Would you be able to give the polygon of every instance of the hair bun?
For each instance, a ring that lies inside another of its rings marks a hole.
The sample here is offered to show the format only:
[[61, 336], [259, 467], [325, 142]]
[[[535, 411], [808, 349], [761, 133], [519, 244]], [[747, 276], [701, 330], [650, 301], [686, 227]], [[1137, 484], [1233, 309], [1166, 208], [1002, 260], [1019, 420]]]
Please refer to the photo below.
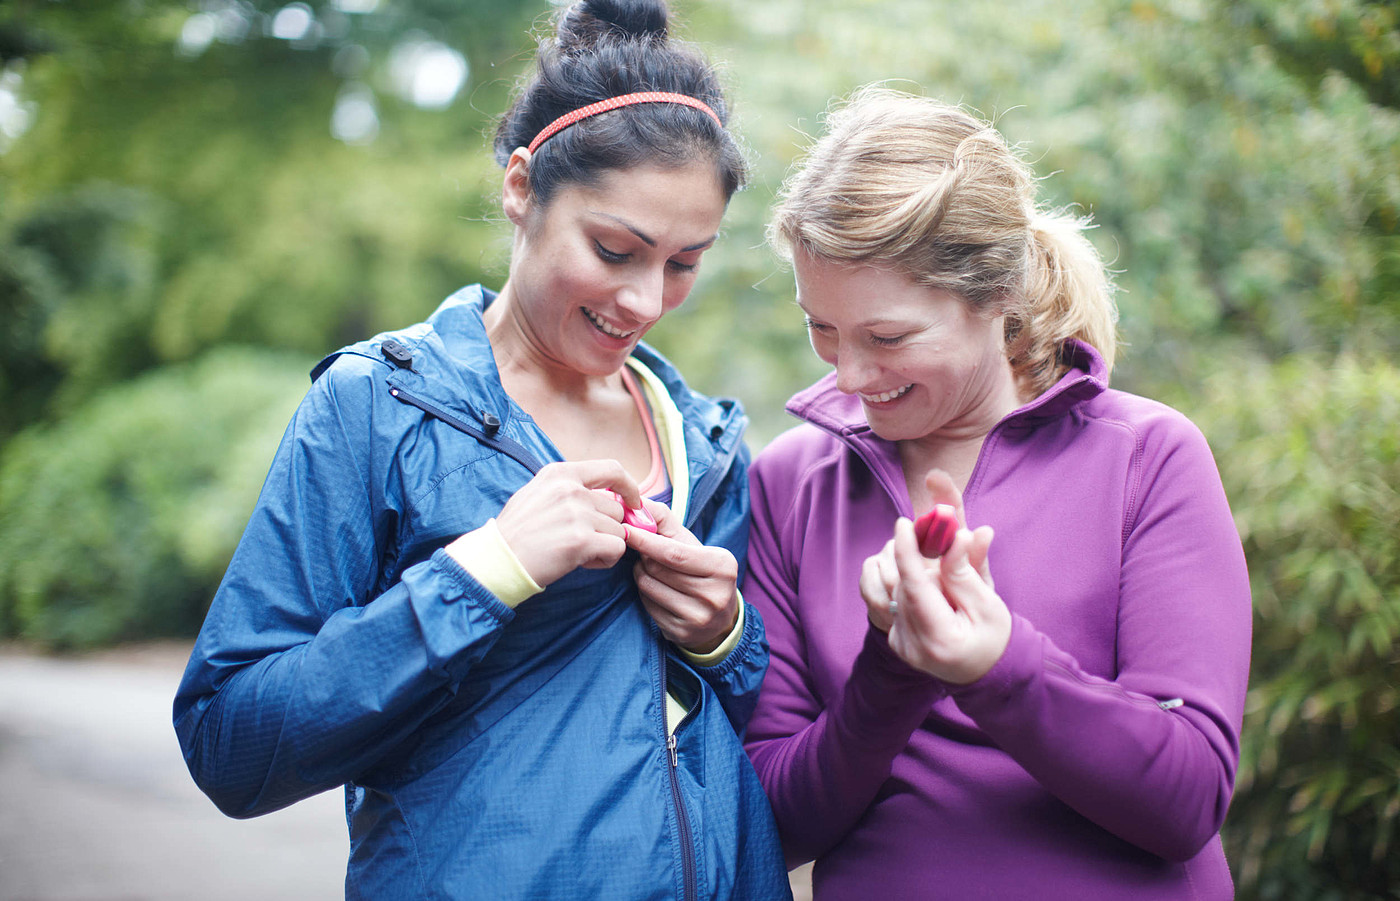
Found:
[[565, 11], [559, 22], [557, 34], [559, 47], [566, 52], [590, 49], [606, 36], [653, 41], [665, 41], [668, 33], [668, 10], [663, 0], [580, 0]]

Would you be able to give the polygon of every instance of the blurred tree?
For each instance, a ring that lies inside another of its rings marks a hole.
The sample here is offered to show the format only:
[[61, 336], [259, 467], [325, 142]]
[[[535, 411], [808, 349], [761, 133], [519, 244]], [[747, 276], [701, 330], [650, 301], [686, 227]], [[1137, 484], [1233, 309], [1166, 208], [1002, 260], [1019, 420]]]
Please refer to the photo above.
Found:
[[[849, 0], [729, 0], [696, 6], [707, 40], [723, 48], [738, 90], [740, 121], [757, 154], [755, 190], [735, 200], [727, 244], [697, 299], [745, 325], [720, 349], [697, 355], [690, 374], [746, 396], [765, 435], [787, 424], [767, 414], [814, 373], [791, 305], [791, 281], [762, 250], [761, 223], [769, 198], [831, 99], [865, 82], [880, 81], [968, 105], [995, 121], [1035, 165], [1048, 204], [1076, 206], [1100, 225], [1090, 235], [1118, 273], [1126, 348], [1116, 380], [1144, 392], [1199, 380], [1219, 355], [1252, 348], [1274, 359], [1299, 350], [1397, 352], [1400, 333], [1400, 110], [1380, 103], [1395, 78], [1400, 31], [1393, 5], [1352, 0], [1206, 3], [1183, 0], [1058, 4], [1033, 0], [995, 6], [894, 0], [874, 4]], [[765, 380], [761, 368], [729, 361], [790, 356]], [[658, 328], [692, 328], [682, 315]]]
[[[534, 6], [521, 3], [399, 2], [383, 10], [364, 0], [311, 5], [154, 1], [136, 5], [22, 2], [0, 7], [4, 71], [35, 108], [26, 130], [0, 158], [0, 232], [27, 254], [26, 273], [0, 281], [1, 303], [46, 324], [27, 356], [61, 373], [55, 416], [99, 386], [230, 341], [317, 352], [380, 329], [417, 320], [459, 284], [489, 277], [502, 245], [489, 222], [494, 164], [482, 151], [483, 133], [511, 85], [494, 67], [519, 49]], [[40, 264], [66, 283], [47, 293], [35, 281]], [[17, 425], [46, 409], [35, 399]]]
[[1256, 618], [1249, 700], [1236, 795], [1223, 833], [1243, 897], [1268, 899], [1393, 898], [1400, 881], [1400, 618], [1400, 432], [1400, 371], [1390, 362], [1299, 355], [1279, 365], [1244, 356], [1213, 372], [1203, 396], [1178, 398], [1213, 440], [1250, 563]]
[[305, 387], [311, 360], [263, 350], [228, 348], [212, 351], [196, 363], [162, 367], [103, 393], [60, 423], [32, 428], [8, 444], [0, 466], [0, 628], [42, 646], [57, 648], [88, 647], [122, 640], [194, 634], [242, 530], [280, 435]]

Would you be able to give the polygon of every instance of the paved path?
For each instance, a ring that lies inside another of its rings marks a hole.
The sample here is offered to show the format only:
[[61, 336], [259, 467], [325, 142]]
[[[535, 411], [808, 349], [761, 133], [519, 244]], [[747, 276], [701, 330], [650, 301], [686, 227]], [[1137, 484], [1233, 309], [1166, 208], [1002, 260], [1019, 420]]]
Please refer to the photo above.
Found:
[[341, 793], [332, 791], [262, 818], [240, 821], [225, 818], [194, 785], [185, 768], [171, 724], [170, 707], [188, 648], [176, 645], [77, 658], [54, 659], [0, 651], [0, 901], [281, 901], [317, 901], [343, 898], [343, 873], [348, 848]]
[[[225, 818], [197, 789], [185, 769], [171, 723], [171, 702], [188, 653], [188, 645], [159, 645], [74, 658], [43, 657], [0, 649], [0, 901], [332, 901], [343, 898], [343, 874], [348, 847], [341, 792], [331, 791], [268, 816], [242, 821]], [[797, 901], [810, 898], [805, 867], [793, 879]]]

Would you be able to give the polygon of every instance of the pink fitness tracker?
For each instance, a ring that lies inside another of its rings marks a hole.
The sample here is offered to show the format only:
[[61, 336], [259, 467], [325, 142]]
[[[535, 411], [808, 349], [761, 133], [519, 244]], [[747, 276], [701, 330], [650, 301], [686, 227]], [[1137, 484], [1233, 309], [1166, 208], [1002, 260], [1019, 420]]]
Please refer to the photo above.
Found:
[[628, 527], [635, 528], [654, 534], [658, 533], [657, 522], [653, 517], [644, 507], [630, 508], [624, 503], [623, 523]]

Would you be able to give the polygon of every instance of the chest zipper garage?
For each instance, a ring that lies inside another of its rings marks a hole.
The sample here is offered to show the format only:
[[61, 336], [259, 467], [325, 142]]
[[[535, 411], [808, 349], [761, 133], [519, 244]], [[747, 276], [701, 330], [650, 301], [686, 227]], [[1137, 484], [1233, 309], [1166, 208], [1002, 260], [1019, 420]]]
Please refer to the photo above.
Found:
[[[676, 733], [667, 729], [664, 707], [667, 689], [666, 652], [666, 640], [658, 630], [659, 671], [663, 708], [661, 719], [668, 757], [667, 774], [676, 817], [682, 856], [683, 897], [689, 901], [698, 897], [696, 866], [692, 832], [680, 785], [678, 773], [678, 739]], [[682, 725], [678, 721], [677, 729]]]

